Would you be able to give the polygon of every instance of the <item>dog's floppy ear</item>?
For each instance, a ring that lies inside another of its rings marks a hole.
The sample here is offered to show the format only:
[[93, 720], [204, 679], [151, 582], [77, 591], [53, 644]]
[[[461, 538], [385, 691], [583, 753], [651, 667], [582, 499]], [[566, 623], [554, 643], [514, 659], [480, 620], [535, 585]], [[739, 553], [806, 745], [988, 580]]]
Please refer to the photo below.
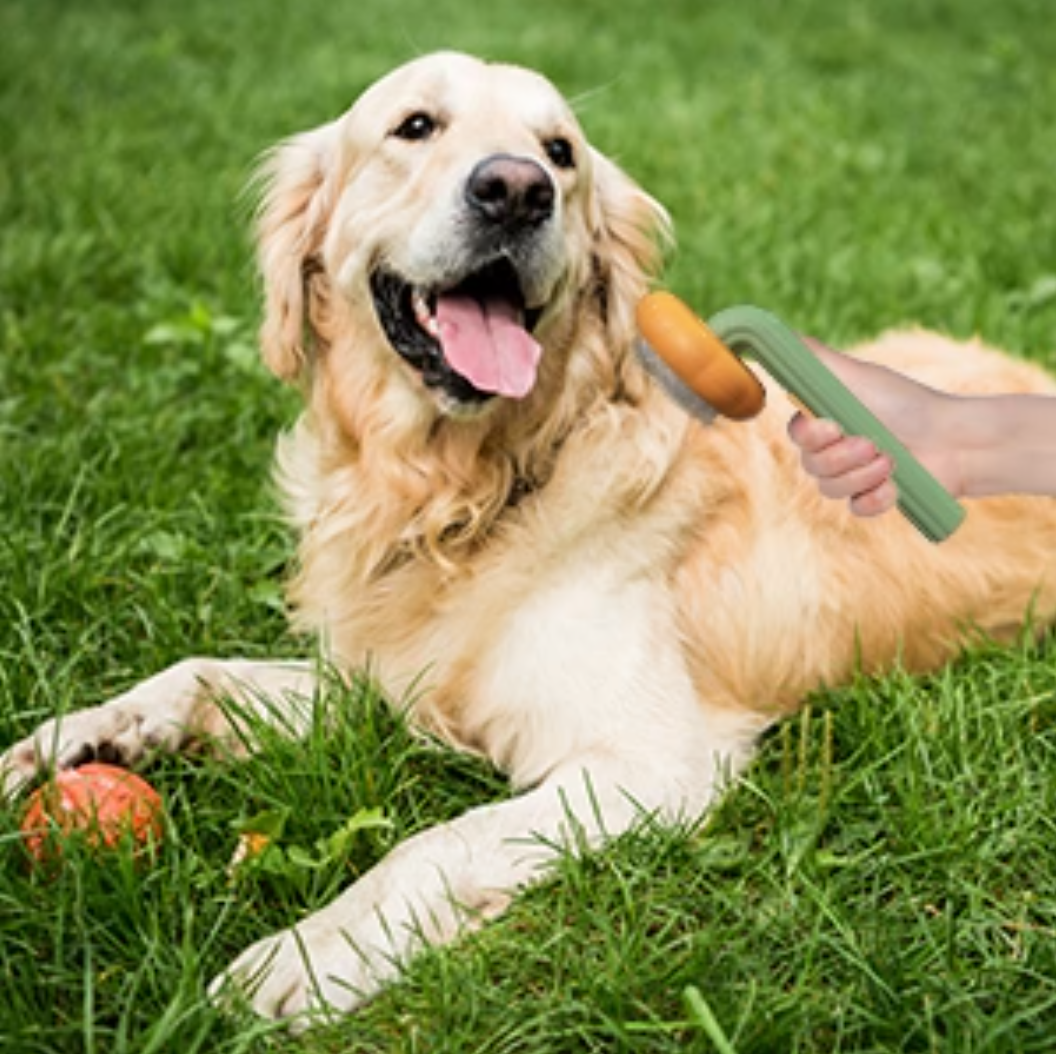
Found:
[[287, 380], [297, 377], [307, 363], [317, 335], [312, 330], [310, 314], [311, 286], [323, 279], [319, 252], [332, 204], [330, 188], [334, 179], [337, 127], [336, 122], [286, 140], [267, 156], [259, 176], [263, 190], [257, 225], [258, 264], [263, 281], [264, 317], [260, 337], [264, 361], [275, 374]]
[[595, 271], [610, 333], [617, 346], [633, 331], [635, 305], [648, 289], [649, 281], [659, 273], [665, 253], [673, 241], [672, 227], [669, 215], [662, 205], [643, 190], [612, 161], [596, 150], [591, 150], [594, 175], [592, 214], [595, 237]]

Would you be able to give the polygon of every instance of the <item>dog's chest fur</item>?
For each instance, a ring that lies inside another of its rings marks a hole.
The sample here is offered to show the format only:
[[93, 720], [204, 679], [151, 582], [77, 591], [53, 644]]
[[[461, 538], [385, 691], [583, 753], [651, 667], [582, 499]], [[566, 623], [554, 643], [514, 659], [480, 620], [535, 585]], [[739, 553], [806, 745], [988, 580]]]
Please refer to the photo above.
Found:
[[[305, 430], [294, 436], [283, 455], [285, 479], [297, 482], [289, 503], [302, 531], [301, 573], [294, 592], [303, 625], [320, 635], [336, 664], [347, 670], [365, 663], [378, 675], [394, 703], [410, 705], [414, 718], [460, 744], [483, 752], [524, 783], [540, 777], [540, 767], [575, 751], [604, 723], [617, 720], [622, 699], [644, 695], [686, 695], [689, 689], [678, 646], [670, 582], [701, 505], [686, 500], [685, 460], [680, 458], [686, 422], [662, 406], [655, 416], [636, 411], [632, 423], [609, 415], [571, 436], [546, 481], [524, 489], [515, 476], [507, 481], [504, 504], [477, 536], [433, 553], [405, 530], [414, 517], [387, 509], [380, 482], [349, 466], [325, 472], [318, 442]], [[388, 543], [381, 548], [379, 527], [389, 519]]]

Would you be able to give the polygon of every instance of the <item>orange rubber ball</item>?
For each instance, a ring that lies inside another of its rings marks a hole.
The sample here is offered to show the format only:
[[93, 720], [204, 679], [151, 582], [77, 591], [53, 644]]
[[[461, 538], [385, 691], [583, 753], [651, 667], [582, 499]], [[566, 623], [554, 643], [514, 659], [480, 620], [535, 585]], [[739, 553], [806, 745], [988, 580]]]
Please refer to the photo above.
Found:
[[29, 854], [36, 861], [54, 860], [61, 852], [61, 841], [72, 836], [82, 837], [87, 845], [95, 849], [113, 849], [128, 840], [136, 851], [155, 844], [162, 838], [163, 800], [153, 787], [138, 775], [114, 765], [92, 762], [73, 769], [59, 771], [30, 796], [21, 825], [23, 840]]

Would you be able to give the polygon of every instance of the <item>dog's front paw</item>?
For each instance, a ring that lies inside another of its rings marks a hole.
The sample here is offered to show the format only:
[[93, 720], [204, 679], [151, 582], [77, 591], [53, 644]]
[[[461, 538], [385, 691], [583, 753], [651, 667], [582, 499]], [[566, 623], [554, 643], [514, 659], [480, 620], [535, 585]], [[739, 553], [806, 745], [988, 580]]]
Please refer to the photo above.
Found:
[[259, 1016], [269, 1019], [289, 1019], [295, 1030], [307, 1027], [313, 1020], [350, 1012], [378, 989], [382, 979], [369, 966], [368, 957], [358, 952], [344, 931], [313, 926], [311, 918], [297, 927], [281, 931], [250, 946], [209, 986], [209, 995], [222, 1006], [233, 1007], [243, 1003]]
[[90, 760], [101, 760], [130, 764], [142, 754], [141, 737], [133, 716], [108, 707], [96, 707], [47, 721], [29, 736], [14, 745], [0, 757], [0, 795], [8, 797], [18, 793], [45, 769], [71, 767]]
[[33, 733], [13, 746], [0, 757], [0, 795], [9, 796], [20, 790], [44, 769], [73, 767], [86, 761], [99, 760], [130, 766], [141, 760], [146, 754], [160, 750], [173, 751], [185, 743], [193, 714], [216, 665], [208, 660], [188, 659], [177, 664], [102, 705], [73, 712], [45, 722]]

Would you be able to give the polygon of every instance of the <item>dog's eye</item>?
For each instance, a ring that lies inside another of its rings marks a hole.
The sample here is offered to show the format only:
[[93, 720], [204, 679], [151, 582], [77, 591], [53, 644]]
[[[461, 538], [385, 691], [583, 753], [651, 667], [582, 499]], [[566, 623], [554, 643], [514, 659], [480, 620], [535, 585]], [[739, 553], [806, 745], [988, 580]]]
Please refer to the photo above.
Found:
[[575, 159], [573, 146], [568, 140], [562, 137], [556, 137], [545, 141], [544, 146], [545, 152], [552, 163], [558, 168], [569, 169], [575, 167]]
[[437, 122], [426, 112], [417, 111], [405, 118], [391, 133], [395, 137], [411, 141], [419, 141], [429, 139], [437, 129]]

